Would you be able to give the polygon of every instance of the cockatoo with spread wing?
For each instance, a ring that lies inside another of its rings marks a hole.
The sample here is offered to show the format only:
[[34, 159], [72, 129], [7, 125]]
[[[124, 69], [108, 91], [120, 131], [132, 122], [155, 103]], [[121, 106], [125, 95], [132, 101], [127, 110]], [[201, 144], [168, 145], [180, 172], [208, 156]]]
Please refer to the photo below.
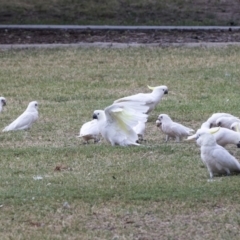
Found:
[[160, 114], [156, 122], [157, 126], [161, 128], [162, 132], [166, 134], [166, 143], [169, 139], [170, 138], [175, 138], [178, 143], [180, 141], [182, 137], [190, 136], [194, 131], [194, 130], [183, 125], [179, 123], [172, 121], [172, 119], [166, 114]]
[[167, 86], [162, 85], [162, 86], [153, 87], [149, 87], [149, 89], [153, 90], [152, 93], [138, 93], [138, 94], [125, 97], [119, 99], [114, 101], [114, 103], [129, 102], [140, 102], [145, 105], [149, 107], [148, 108], [144, 113], [148, 113], [147, 114], [151, 112], [161, 100], [163, 98], [164, 94], [168, 94], [168, 90]]
[[233, 156], [224, 148], [216, 143], [216, 141], [214, 137], [211, 133], [209, 133], [204, 130], [197, 132], [196, 139], [196, 141], [199, 146], [201, 146], [201, 158], [203, 162], [206, 166], [210, 175], [210, 178], [213, 178], [214, 174], [225, 174], [230, 175], [230, 173], [235, 172], [240, 172], [240, 165], [237, 159]]
[[198, 134], [204, 131], [210, 133], [212, 133], [217, 143], [218, 144], [224, 147], [225, 146], [229, 144], [233, 144], [240, 148], [240, 133], [238, 132], [236, 132], [226, 128], [216, 127], [210, 129], [204, 128], [198, 129], [196, 133], [193, 135], [188, 137], [187, 140], [194, 140]]
[[2, 112], [3, 108], [6, 104], [6, 99], [4, 97], [0, 97], [0, 112]]
[[98, 125], [98, 121], [96, 119], [92, 119], [94, 120], [84, 123], [80, 129], [79, 136], [77, 137], [85, 139], [84, 140], [87, 144], [89, 140], [93, 139], [94, 141], [94, 143], [96, 143], [100, 141], [100, 133]]
[[24, 130], [29, 129], [32, 125], [38, 118], [38, 103], [37, 101], [33, 101], [29, 103], [27, 109], [15, 120], [9, 125], [3, 129], [3, 132], [19, 130]]
[[231, 125], [235, 122], [239, 122], [240, 124], [240, 119], [236, 117], [221, 117], [216, 120], [216, 125], [222, 127], [226, 128], [231, 129]]
[[120, 103], [116, 103], [107, 107], [103, 110], [94, 110], [93, 118], [98, 120], [99, 129], [103, 138], [109, 142], [113, 146], [118, 145], [123, 146], [136, 145], [140, 145], [136, 142], [138, 141], [138, 137], [137, 133], [132, 128], [137, 125], [139, 121], [146, 123], [148, 115], [141, 113], [147, 111], [147, 106], [142, 106], [138, 103], [134, 103], [138, 106], [138, 111]]

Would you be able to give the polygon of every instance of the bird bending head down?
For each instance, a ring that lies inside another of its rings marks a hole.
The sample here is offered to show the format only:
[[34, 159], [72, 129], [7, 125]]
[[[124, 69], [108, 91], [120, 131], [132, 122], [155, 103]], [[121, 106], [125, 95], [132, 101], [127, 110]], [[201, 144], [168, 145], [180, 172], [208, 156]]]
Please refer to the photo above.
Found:
[[233, 156], [224, 148], [216, 143], [214, 136], [210, 133], [203, 130], [204, 131], [199, 131], [196, 136], [196, 141], [199, 146], [201, 146], [201, 157], [202, 161], [206, 166], [208, 170], [211, 179], [216, 174], [225, 174], [229, 175], [233, 172], [240, 173], [240, 165], [237, 159]]

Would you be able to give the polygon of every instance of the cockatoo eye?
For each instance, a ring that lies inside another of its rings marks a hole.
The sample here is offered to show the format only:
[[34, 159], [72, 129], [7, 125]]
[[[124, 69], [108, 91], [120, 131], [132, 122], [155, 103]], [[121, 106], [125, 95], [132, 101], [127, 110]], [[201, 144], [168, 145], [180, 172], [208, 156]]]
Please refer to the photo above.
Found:
[[35, 106], [37, 107], [38, 105], [36, 102]]

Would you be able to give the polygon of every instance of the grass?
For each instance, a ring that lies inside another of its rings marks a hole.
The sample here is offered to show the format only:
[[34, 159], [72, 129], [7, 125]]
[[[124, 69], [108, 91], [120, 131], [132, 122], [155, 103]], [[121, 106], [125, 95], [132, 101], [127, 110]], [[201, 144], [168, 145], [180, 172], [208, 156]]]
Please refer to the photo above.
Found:
[[[208, 173], [201, 162], [199, 148], [195, 143], [181, 142], [164, 142], [165, 137], [155, 126], [156, 117], [161, 113], [167, 113], [174, 120], [196, 129], [214, 112], [227, 112], [239, 117], [240, 61], [240, 49], [235, 46], [221, 49], [187, 48], [91, 49], [12, 50], [0, 52], [1, 63], [0, 70], [0, 95], [7, 97], [7, 106], [0, 116], [0, 129], [2, 129], [20, 114], [31, 100], [39, 101], [39, 119], [29, 131], [0, 133], [0, 211], [0, 223], [1, 239], [160, 239], [203, 239], [238, 239], [240, 197], [239, 190], [240, 179], [237, 175], [229, 177], [216, 177], [214, 182], [208, 182]], [[90, 120], [94, 109], [102, 109], [118, 98], [140, 92], [149, 92], [146, 85], [168, 85], [169, 93], [149, 116], [146, 133], [146, 141], [139, 147], [114, 147], [103, 141], [98, 144], [83, 145], [81, 140], [75, 137], [83, 123]], [[239, 150], [233, 146], [227, 149], [239, 159]], [[37, 176], [41, 176], [43, 180], [33, 180]]]
[[0, 0], [0, 20], [1, 24], [78, 24], [82, 25], [86, 24], [103, 25], [171, 25], [239, 25], [240, 21], [239, 14], [239, 4], [237, 0], [232, 0], [224, 1], [214, 0], [210, 1], [206, 0], [197, 0], [193, 1], [185, 0], [170, 0], [166, 1], [160, 0], [156, 1], [148, 0], [101, 0], [103, 1], [93, 0], [82, 1], [74, 0], [43, 0], [39, 1], [35, 0]]

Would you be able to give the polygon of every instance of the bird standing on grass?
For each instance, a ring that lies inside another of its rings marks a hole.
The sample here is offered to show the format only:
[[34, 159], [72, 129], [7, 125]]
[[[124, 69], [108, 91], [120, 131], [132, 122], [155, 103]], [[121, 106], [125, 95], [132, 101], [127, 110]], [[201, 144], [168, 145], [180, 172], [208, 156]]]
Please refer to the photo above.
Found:
[[156, 106], [161, 100], [163, 98], [164, 94], [168, 94], [168, 90], [167, 86], [161, 85], [163, 86], [151, 87], [148, 86], [149, 89], [153, 90], [152, 93], [140, 93], [133, 95], [125, 97], [119, 99], [114, 101], [114, 103], [131, 102], [140, 102], [144, 105], [148, 106], [148, 108], [146, 112], [143, 112], [149, 114]]
[[6, 104], [6, 99], [4, 97], [0, 97], [0, 114], [2, 112], [3, 108]]
[[19, 130], [24, 130], [29, 129], [32, 125], [38, 118], [38, 103], [37, 101], [33, 101], [29, 103], [27, 109], [15, 120], [9, 125], [3, 129], [3, 133], [4, 132]]
[[94, 110], [93, 118], [98, 120], [99, 131], [100, 131], [103, 138], [107, 141], [113, 146], [118, 145], [122, 146], [139, 145], [137, 142], [138, 140], [138, 134], [134, 131], [133, 127], [137, 125], [139, 121], [145, 123], [147, 120], [148, 115], [141, 113], [146, 111], [148, 107], [144, 106], [136, 102], [132, 103], [137, 106], [138, 111], [120, 103], [111, 105], [107, 107], [103, 110]]
[[100, 133], [98, 125], [98, 121], [96, 119], [92, 119], [94, 120], [84, 123], [80, 129], [79, 136], [77, 137], [85, 139], [84, 140], [87, 144], [89, 140], [93, 139], [94, 141], [94, 143], [96, 143], [100, 141]]
[[212, 134], [203, 130], [198, 132], [196, 136], [196, 141], [199, 146], [201, 146], [201, 158], [203, 162], [207, 168], [211, 179], [212, 178], [213, 178], [215, 173], [216, 174], [225, 174], [229, 175], [233, 172], [240, 173], [240, 165], [237, 159], [233, 156], [224, 148], [216, 143], [216, 141]]
[[216, 120], [216, 125], [222, 127], [226, 128], [231, 129], [231, 125], [236, 122], [240, 123], [240, 119], [236, 117], [221, 117]]
[[157, 126], [161, 128], [162, 132], [166, 134], [166, 143], [169, 139], [170, 138], [174, 138], [176, 139], [176, 143], [180, 141], [182, 137], [190, 136], [194, 131], [194, 130], [183, 125], [179, 123], [172, 121], [172, 119], [166, 114], [160, 114], [156, 122]]
[[217, 127], [217, 125], [216, 120], [221, 117], [234, 117], [234, 116], [228, 113], [215, 113], [213, 114], [212, 115], [212, 116], [208, 118], [206, 122], [205, 121], [205, 125], [206, 127], [208, 123], [209, 127], [209, 128], [216, 127]]
[[187, 140], [194, 140], [199, 133], [204, 131], [210, 133], [212, 133], [217, 143], [218, 144], [224, 147], [229, 144], [233, 144], [240, 148], [240, 133], [226, 128], [216, 127], [208, 129], [206, 128], [202, 128], [197, 130], [196, 134], [193, 135], [188, 137]]

